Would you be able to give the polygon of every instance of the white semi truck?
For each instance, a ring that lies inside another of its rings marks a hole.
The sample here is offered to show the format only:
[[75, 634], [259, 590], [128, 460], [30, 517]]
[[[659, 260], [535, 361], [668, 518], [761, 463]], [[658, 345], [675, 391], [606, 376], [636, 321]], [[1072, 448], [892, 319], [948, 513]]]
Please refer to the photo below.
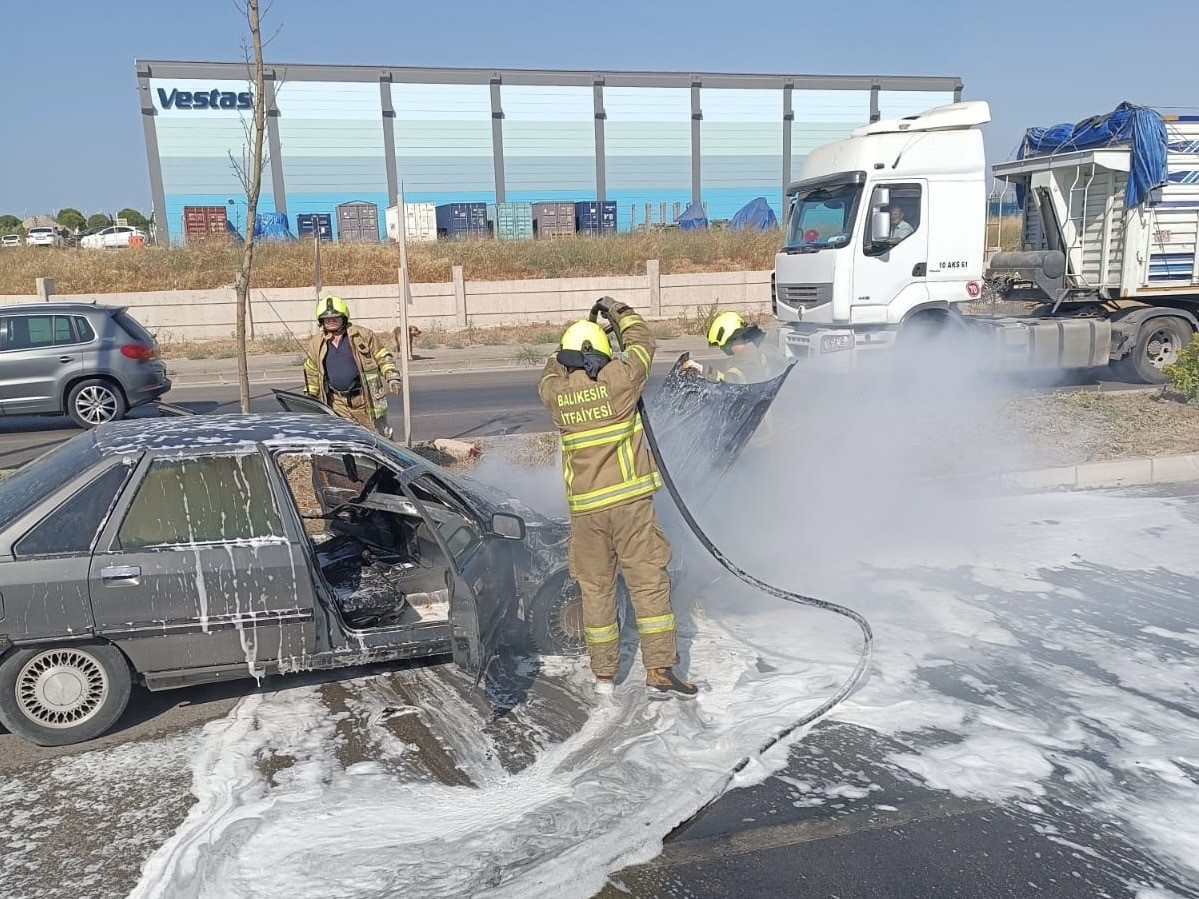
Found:
[[[772, 302], [785, 352], [828, 368], [858, 368], [905, 345], [918, 351], [930, 337], [964, 346], [976, 362], [1002, 370], [1086, 369], [1110, 365], [1121, 378], [1152, 383], [1166, 380], [1160, 368], [1174, 360], [1199, 327], [1199, 116], [1162, 116], [1152, 110], [1130, 107], [1074, 126], [1028, 131], [1019, 160], [994, 165], [994, 176], [1015, 184], [1023, 199], [1022, 249], [994, 254], [983, 269], [987, 215], [986, 166], [980, 126], [991, 119], [987, 103], [974, 101], [939, 107], [909, 118], [875, 123], [854, 131], [848, 139], [818, 148], [806, 158], [800, 180], [790, 185], [785, 244], [777, 256], [772, 281]], [[1007, 317], [962, 311], [985, 295], [1031, 301], [1028, 314]]]

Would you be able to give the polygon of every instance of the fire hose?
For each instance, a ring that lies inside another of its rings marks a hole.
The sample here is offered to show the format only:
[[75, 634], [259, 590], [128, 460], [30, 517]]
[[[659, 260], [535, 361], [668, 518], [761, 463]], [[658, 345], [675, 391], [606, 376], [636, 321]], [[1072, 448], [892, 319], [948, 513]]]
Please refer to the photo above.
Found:
[[[855, 610], [832, 602], [786, 590], [768, 583], [740, 568], [709, 538], [692, 514], [665, 464], [642, 397], [637, 401], [646, 440], [667, 490], [692, 534], [724, 569], [743, 582], [769, 595], [790, 603], [816, 608], [848, 618], [859, 627], [863, 635], [863, 642], [855, 668], [834, 694], [819, 705], [772, 735], [758, 747], [756, 755], [760, 756], [798, 729], [819, 719], [847, 698], [857, 685], [870, 661], [873, 641], [872, 629], [867, 619]], [[618, 347], [623, 350], [618, 327], [604, 308], [598, 304], [591, 310], [590, 319], [595, 322], [602, 311], [609, 319], [608, 332]], [[745, 756], [733, 767], [716, 798], [722, 794], [734, 777], [750, 764], [752, 756]], [[697, 811], [696, 816], [714, 802], [715, 798]]]

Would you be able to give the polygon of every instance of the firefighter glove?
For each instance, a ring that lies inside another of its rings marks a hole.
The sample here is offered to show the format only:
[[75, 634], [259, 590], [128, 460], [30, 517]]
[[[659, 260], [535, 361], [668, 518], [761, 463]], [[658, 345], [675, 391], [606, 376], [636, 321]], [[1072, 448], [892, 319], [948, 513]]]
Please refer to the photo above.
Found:
[[608, 296], [604, 296], [597, 300], [592, 309], [592, 316], [598, 313], [602, 313], [610, 321], [614, 322], [627, 313], [632, 311], [631, 307], [624, 303]]
[[702, 374], [704, 370], [703, 365], [689, 359], [681, 364], [681, 370], [687, 372], [693, 372], [697, 374]]
[[401, 393], [402, 388], [402, 384], [400, 376], [394, 372], [387, 375], [387, 387], [390, 393], [395, 394]]

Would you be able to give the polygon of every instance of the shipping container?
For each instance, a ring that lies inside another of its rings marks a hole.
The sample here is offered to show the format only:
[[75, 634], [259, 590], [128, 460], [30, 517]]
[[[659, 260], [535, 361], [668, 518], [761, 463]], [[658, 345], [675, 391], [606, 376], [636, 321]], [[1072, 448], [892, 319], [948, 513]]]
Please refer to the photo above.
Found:
[[575, 220], [577, 232], [583, 234], [599, 235], [617, 233], [617, 206], [615, 201], [584, 201], [575, 203]]
[[380, 238], [379, 231], [378, 208], [376, 204], [364, 201], [352, 201], [336, 206], [337, 220], [337, 237], [339, 242], [379, 243]]
[[482, 202], [441, 204], [436, 207], [436, 228], [439, 237], [459, 238], [466, 237], [480, 237], [485, 238], [489, 236], [487, 213], [487, 204]]
[[320, 241], [333, 241], [332, 218], [331, 213], [308, 213], [297, 215], [297, 234], [300, 239], [313, 239], [314, 235], [319, 233]]
[[215, 205], [213, 206], [184, 206], [182, 219], [185, 242], [189, 244], [211, 240], [227, 241], [230, 237], [230, 225], [225, 205]]
[[575, 204], [572, 200], [563, 202], [542, 202], [532, 204], [532, 212], [535, 237], [542, 239], [571, 235], [575, 234]]
[[488, 206], [494, 237], [505, 240], [533, 239], [533, 221], [532, 204], [528, 202], [505, 202]]
[[[405, 229], [407, 242], [428, 242], [437, 240], [436, 208], [432, 203], [405, 203], [406, 214]], [[398, 205], [386, 209], [386, 224], [388, 240], [399, 241]]]

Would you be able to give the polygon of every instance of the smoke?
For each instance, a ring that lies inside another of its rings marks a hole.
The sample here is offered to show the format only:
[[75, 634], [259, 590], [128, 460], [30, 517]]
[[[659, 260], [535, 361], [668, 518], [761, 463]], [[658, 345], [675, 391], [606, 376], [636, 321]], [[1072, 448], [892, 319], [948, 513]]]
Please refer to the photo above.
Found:
[[968, 360], [940, 357], [926, 364], [891, 365], [874, 373], [823, 375], [801, 366], [792, 371], [756, 435], [722, 483], [689, 498], [712, 539], [756, 573], [790, 589], [841, 593], [835, 572], [847, 572], [887, 548], [915, 547], [944, 535], [970, 533], [980, 546], [1000, 537], [989, 524], [978, 476], [1036, 467], [1045, 456], [1044, 447], [1021, 428], [1011, 411], [1017, 388], [1009, 382], [973, 371]]
[[564, 518], [568, 516], [564, 484], [561, 472], [561, 455], [556, 434], [551, 440], [545, 435], [515, 435], [510, 437], [488, 441], [478, 462], [468, 473], [470, 477], [507, 494], [516, 497], [536, 511], [551, 518]]

